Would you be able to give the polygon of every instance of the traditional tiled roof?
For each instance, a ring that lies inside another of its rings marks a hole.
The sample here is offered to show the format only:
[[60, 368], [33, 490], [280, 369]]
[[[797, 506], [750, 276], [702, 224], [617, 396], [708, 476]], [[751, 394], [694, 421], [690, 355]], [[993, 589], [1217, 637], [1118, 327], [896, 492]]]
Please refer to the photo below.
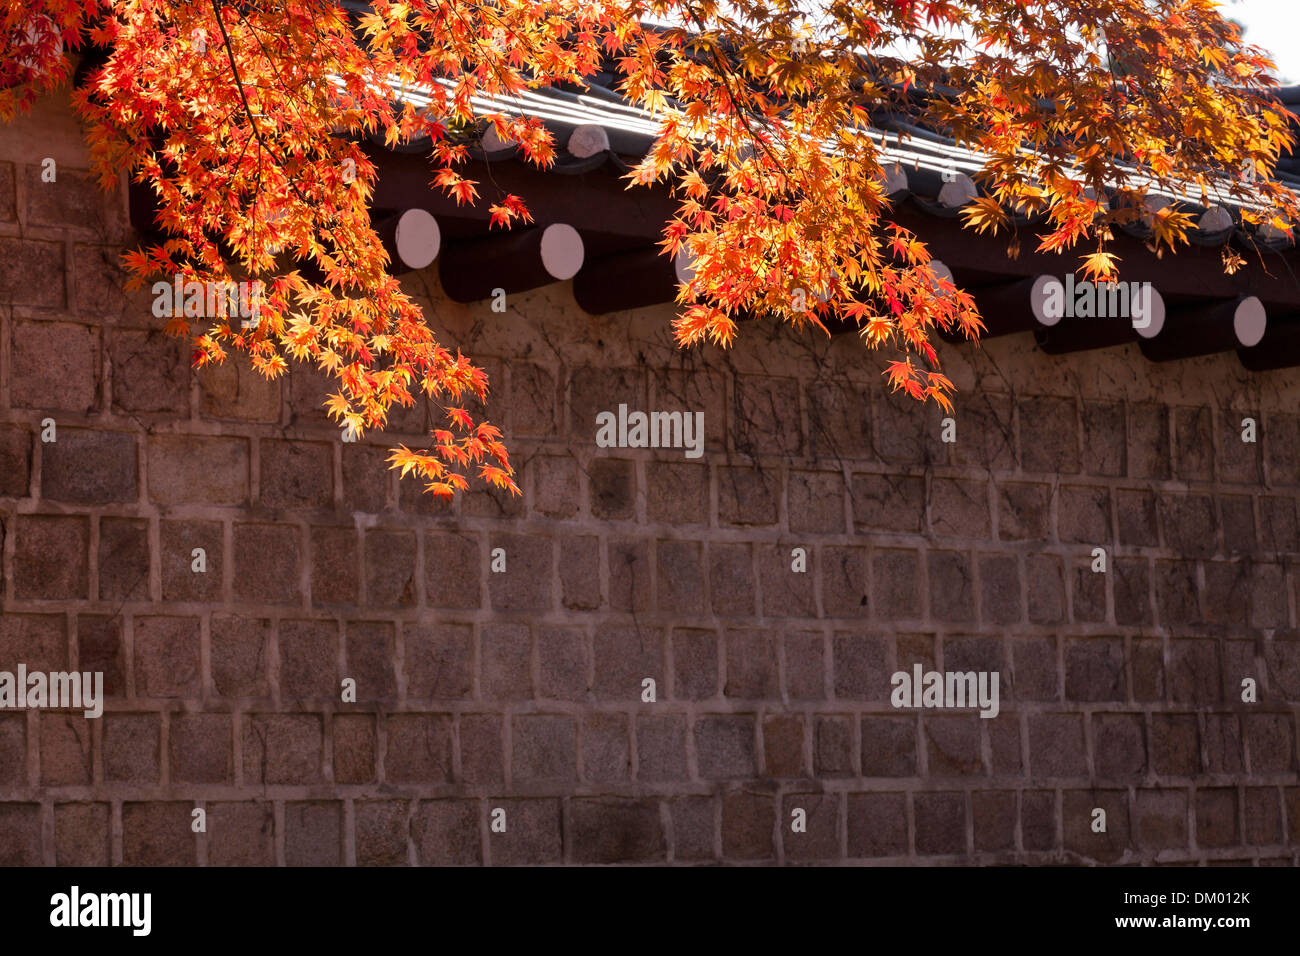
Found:
[[[557, 157], [551, 171], [562, 175], [589, 172], [606, 164], [624, 173], [651, 148], [661, 123], [648, 111], [628, 102], [611, 87], [618, 81], [613, 71], [598, 72], [585, 90], [551, 87], [514, 96], [482, 95], [473, 98], [476, 109], [505, 116], [529, 115], [541, 120], [554, 137]], [[930, 214], [951, 218], [981, 190], [970, 178], [984, 166], [986, 157], [947, 136], [898, 116], [878, 115], [876, 126], [866, 133], [880, 145], [883, 163], [890, 171], [891, 196], [911, 195]], [[1192, 187], [1180, 194], [1158, 186], [1137, 167], [1128, 167], [1132, 184], [1149, 184], [1148, 202], [1154, 209], [1167, 202], [1176, 202], [1196, 219], [1188, 240], [1202, 245], [1223, 246], [1235, 233], [1269, 248], [1283, 248], [1293, 243], [1266, 226], [1261, 230], [1243, 224], [1236, 201], [1224, 191], [1211, 191], [1211, 205], [1203, 205]], [[1289, 156], [1279, 161], [1275, 179], [1300, 193], [1300, 159]], [[509, 160], [517, 153], [513, 144], [500, 142], [490, 129], [483, 140], [482, 153], [493, 161]], [[423, 107], [431, 105], [427, 89], [392, 87], [393, 99]], [[1277, 97], [1286, 105], [1300, 107], [1300, 86], [1280, 89]], [[1135, 237], [1144, 238], [1150, 233], [1140, 223], [1119, 227]], [[395, 147], [401, 151], [428, 152], [428, 141]], [[1031, 221], [1011, 210], [1006, 210], [1015, 222]]]
[[[1122, 226], [1115, 246], [1126, 281], [1148, 283], [1154, 290], [1156, 321], [1137, 329], [1113, 321], [1108, 324], [1046, 323], [1040, 306], [1044, 280], [1063, 280], [1077, 268], [1077, 250], [1060, 256], [1026, 251], [1008, 256], [1007, 238], [980, 236], [959, 226], [960, 209], [980, 195], [974, 177], [986, 159], [941, 133], [897, 115], [879, 114], [867, 133], [881, 145], [894, 220], [916, 231], [961, 285], [972, 291], [992, 335], [1032, 330], [1048, 351], [1069, 351], [1137, 341], [1153, 361], [1237, 349], [1245, 365], [1256, 370], [1300, 364], [1300, 256], [1293, 241], [1271, 228], [1244, 225], [1237, 202], [1221, 191], [1202, 206], [1199, 193], [1178, 195], [1150, 184], [1149, 208], [1176, 201], [1195, 218], [1189, 247], [1162, 257], [1145, 246], [1149, 231], [1142, 221]], [[555, 163], [540, 171], [488, 125], [473, 149], [468, 177], [525, 196], [539, 227], [492, 237], [484, 208], [459, 207], [429, 186], [428, 141], [387, 147], [379, 135], [366, 144], [380, 167], [374, 203], [396, 247], [404, 213], [407, 237], [429, 242], [452, 297], [470, 301], [510, 282], [495, 277], [505, 254], [520, 260], [509, 271], [516, 289], [572, 277], [579, 306], [597, 312], [670, 301], [690, 265], [656, 257], [654, 246], [676, 205], [664, 188], [625, 190], [625, 174], [646, 154], [657, 136], [661, 121], [616, 93], [618, 78], [611, 65], [582, 89], [557, 85], [512, 96], [483, 94], [473, 100], [480, 115], [529, 115], [542, 121], [555, 138]], [[431, 90], [393, 86], [392, 100], [432, 109]], [[1300, 161], [1289, 155], [1278, 164], [1277, 180], [1300, 193]], [[1240, 250], [1248, 265], [1227, 275], [1220, 259], [1225, 245]], [[1300, 110], [1300, 86], [1276, 93], [1283, 104]], [[1038, 221], [1008, 211], [1014, 226], [1033, 230]], [[1133, 167], [1130, 181], [1141, 181], [1142, 171]], [[402, 272], [402, 255], [394, 255], [394, 267]], [[575, 264], [558, 273], [556, 262]]]

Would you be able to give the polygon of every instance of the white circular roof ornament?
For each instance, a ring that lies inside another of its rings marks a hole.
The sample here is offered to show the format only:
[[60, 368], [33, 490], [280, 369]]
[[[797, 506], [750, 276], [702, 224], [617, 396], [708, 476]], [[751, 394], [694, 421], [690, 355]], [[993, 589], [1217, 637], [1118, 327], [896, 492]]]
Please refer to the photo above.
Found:
[[884, 166], [883, 191], [885, 196], [891, 196], [906, 191], [908, 187], [907, 172], [900, 163], [895, 162]]
[[1154, 338], [1162, 331], [1165, 321], [1165, 305], [1159, 292], [1149, 282], [1139, 285], [1140, 291], [1137, 298], [1137, 304], [1130, 303], [1133, 327], [1141, 337], [1149, 339]]
[[569, 138], [566, 147], [569, 153], [578, 158], [585, 159], [610, 150], [610, 145], [608, 134], [604, 128], [596, 124], [584, 124], [575, 128]]
[[1267, 312], [1261, 301], [1256, 296], [1248, 296], [1238, 303], [1234, 313], [1233, 325], [1236, 338], [1242, 347], [1252, 347], [1259, 344], [1264, 336], [1267, 325]]
[[395, 245], [398, 256], [406, 266], [413, 270], [425, 269], [436, 259], [440, 249], [440, 230], [436, 220], [430, 213], [423, 209], [413, 208], [405, 211], [398, 220], [395, 232]]
[[503, 152], [513, 149], [517, 144], [512, 140], [498, 134], [494, 125], [489, 124], [481, 138], [481, 146], [485, 153], [491, 154]]
[[1055, 326], [1064, 315], [1064, 284], [1053, 276], [1041, 275], [1035, 279], [1030, 291], [1030, 300], [1031, 310], [1039, 323], [1044, 326]]
[[1266, 241], [1278, 245], [1290, 245], [1294, 243], [1294, 236], [1288, 236], [1285, 231], [1274, 226], [1270, 223], [1266, 222], [1257, 227], [1257, 234]]
[[944, 262], [938, 259], [931, 259], [929, 265], [931, 271], [937, 279], [941, 279], [955, 285], [955, 280], [952, 271]]
[[1216, 205], [1209, 208], [1198, 218], [1197, 225], [1201, 231], [1211, 234], [1222, 232], [1233, 227], [1233, 221], [1229, 212], [1221, 206]]
[[686, 284], [694, 278], [696, 272], [695, 257], [689, 250], [688, 246], [683, 244], [674, 257], [674, 271], [676, 279], [679, 284]]
[[978, 192], [972, 179], [964, 173], [957, 173], [955, 178], [945, 181], [937, 197], [940, 204], [951, 209], [959, 208], [975, 200], [978, 196]]
[[560, 281], [571, 279], [581, 268], [584, 261], [585, 251], [583, 241], [579, 233], [572, 226], [562, 223], [555, 223], [544, 228], [540, 244], [540, 252], [543, 265], [549, 275]]

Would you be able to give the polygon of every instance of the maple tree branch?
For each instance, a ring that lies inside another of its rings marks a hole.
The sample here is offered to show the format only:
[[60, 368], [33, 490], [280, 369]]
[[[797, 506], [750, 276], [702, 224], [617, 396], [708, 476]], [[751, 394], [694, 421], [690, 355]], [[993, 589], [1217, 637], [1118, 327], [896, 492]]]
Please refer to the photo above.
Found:
[[[286, 165], [266, 141], [252, 113], [239, 72], [229, 36], [218, 8], [218, 0], [210, 0], [223, 38], [223, 42], [234, 76], [235, 84], [255, 137], [262, 148], [284, 170]], [[273, 59], [266, 50], [252, 25], [241, 11], [237, 11], [241, 19], [250, 29], [255, 40], [280, 82], [279, 89], [287, 94], [291, 91], [280, 75]], [[312, 212], [312, 222], [316, 224], [316, 205], [304, 195], [294, 179], [286, 174], [286, 182], [303, 205]], [[258, 166], [258, 177], [253, 204], [255, 225], [257, 199], [261, 194], [262, 169], [261, 151], [259, 151]], [[334, 254], [345, 264], [356, 265], [345, 249], [335, 245]], [[324, 235], [333, 240], [333, 232], [318, 225]], [[317, 35], [320, 36], [320, 28], [316, 27]]]
[[[731, 88], [730, 81], [733, 72], [719, 54], [714, 43], [710, 42], [708, 48], [728, 99], [731, 103], [733, 109], [753, 141], [760, 146], [784, 176], [788, 178], [788, 173], [782, 163], [772, 152], [765, 142], [761, 140], [751, 126], [744, 110], [739, 103]], [[702, 14], [691, 4], [685, 2], [683, 6], [687, 9], [702, 33], [707, 30]], [[737, 76], [738, 80], [743, 83], [743, 78]]]
[[[265, 140], [253, 114], [242, 82], [228, 31], [221, 16], [219, 0], [210, 0], [232, 71], [236, 88], [255, 136], [259, 144], [284, 171], [286, 165]], [[312, 203], [302, 193], [294, 179], [286, 175], [287, 183], [302, 203], [309, 208], [313, 208]]]
[[298, 108], [298, 102], [292, 98], [300, 92], [305, 83], [301, 84], [296, 89], [290, 89], [289, 85], [285, 82], [275, 61], [263, 44], [256, 26], [240, 11], [240, 20], [246, 25], [266, 60], [274, 72], [279, 85], [278, 89], [286, 94], [286, 98], [292, 107], [300, 122], [304, 121], [302, 115]]

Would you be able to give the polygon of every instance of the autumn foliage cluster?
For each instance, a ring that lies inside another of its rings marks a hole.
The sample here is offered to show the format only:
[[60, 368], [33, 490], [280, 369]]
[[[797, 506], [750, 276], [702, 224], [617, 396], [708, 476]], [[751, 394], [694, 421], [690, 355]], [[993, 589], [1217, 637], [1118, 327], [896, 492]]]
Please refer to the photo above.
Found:
[[[260, 279], [266, 288], [256, 326], [177, 317], [170, 331], [193, 337], [200, 366], [241, 349], [266, 376], [280, 375], [289, 357], [314, 363], [338, 379], [329, 412], [353, 432], [384, 427], [390, 408], [428, 395], [447, 413], [425, 450], [395, 449], [393, 466], [419, 475], [433, 494], [452, 495], [474, 477], [516, 491], [500, 431], [467, 410], [488, 388], [483, 370], [436, 340], [420, 311], [391, 275], [368, 211], [377, 173], [358, 140], [379, 133], [390, 144], [429, 140], [430, 185], [466, 203], [485, 201], [498, 228], [530, 222], [526, 197], [498, 194], [463, 175], [471, 148], [488, 125], [545, 168], [556, 146], [538, 117], [485, 113], [475, 95], [585, 82], [612, 63], [626, 100], [656, 113], [662, 132], [630, 179], [639, 184], [667, 183], [681, 202], [662, 239], [668, 255], [686, 246], [695, 258], [695, 276], [680, 291], [675, 333], [681, 345], [732, 342], [741, 315], [769, 315], [801, 325], [848, 319], [868, 346], [897, 352], [885, 370], [894, 388], [948, 405], [951, 388], [929, 339], [935, 327], [979, 333], [973, 300], [931, 271], [925, 244], [889, 220], [880, 139], [867, 133], [881, 114], [941, 129], [984, 157], [980, 196], [964, 213], [979, 232], [1009, 226], [1008, 210], [1033, 218], [1042, 250], [1079, 250], [1082, 271], [1091, 279], [1117, 276], [1110, 226], [1143, 218], [1159, 248], [1182, 243], [1191, 218], [1178, 204], [1146, 204], [1150, 191], [1238, 204], [1245, 220], [1288, 231], [1297, 214], [1294, 197], [1269, 177], [1289, 141], [1286, 111], [1267, 97], [1271, 65], [1262, 50], [1246, 46], [1210, 0], [737, 0], [375, 0], [369, 5], [318, 0], [27, 0], [0, 13], [0, 119], [8, 120], [71, 78], [75, 57], [95, 48], [107, 56], [73, 95], [102, 185], [116, 187], [123, 171], [158, 195], [165, 240], [126, 256], [133, 284], [174, 277], [210, 282]], [[425, 110], [393, 93], [404, 87], [430, 97]]]

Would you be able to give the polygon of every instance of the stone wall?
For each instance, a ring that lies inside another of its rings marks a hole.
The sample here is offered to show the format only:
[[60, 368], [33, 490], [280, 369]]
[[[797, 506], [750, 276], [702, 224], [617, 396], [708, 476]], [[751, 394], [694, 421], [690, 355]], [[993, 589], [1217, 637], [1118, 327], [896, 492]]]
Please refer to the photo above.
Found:
[[[96, 190], [67, 108], [47, 101], [33, 118], [0, 129], [0, 669], [103, 671], [109, 699], [99, 720], [66, 711], [0, 711], [0, 862], [11, 864], [306, 864], [707, 862], [1296, 864], [1300, 846], [1296, 718], [1300, 702], [1300, 638], [1296, 630], [1300, 424], [1295, 373], [1246, 374], [1231, 355], [1153, 366], [1134, 347], [1052, 358], [1024, 335], [940, 351], [959, 388], [955, 443], [942, 441], [941, 413], [881, 389], [882, 359], [853, 340], [752, 325], [733, 351], [672, 349], [667, 307], [594, 319], [579, 312], [566, 285], [510, 298], [508, 314], [445, 302], [434, 270], [406, 277], [442, 337], [488, 367], [494, 387], [486, 414], [506, 431], [523, 498], [476, 491], [442, 506], [386, 469], [387, 449], [434, 422], [423, 405], [398, 414], [389, 433], [346, 444], [321, 409], [328, 382], [306, 366], [270, 384], [239, 363], [193, 372], [185, 343], [162, 336], [147, 293], [123, 293], [119, 254], [132, 240], [121, 197]], [[596, 448], [595, 414], [626, 403], [631, 410], [703, 410], [706, 453]], [[1000, 714], [892, 707], [890, 677], [914, 666], [1000, 674]], [[1241, 441], [1243, 417], [1257, 420], [1258, 442]], [[57, 160], [57, 182], [41, 181], [43, 158]], [[206, 810], [206, 833], [192, 832], [192, 809]], [[1093, 572], [1093, 548], [1106, 549], [1107, 572]], [[356, 681], [357, 702], [340, 700], [343, 679]], [[807, 572], [792, 571], [793, 549], [806, 549]], [[1243, 678], [1257, 682], [1257, 702], [1242, 701]], [[1093, 832], [1094, 808], [1106, 810], [1106, 832]]]

